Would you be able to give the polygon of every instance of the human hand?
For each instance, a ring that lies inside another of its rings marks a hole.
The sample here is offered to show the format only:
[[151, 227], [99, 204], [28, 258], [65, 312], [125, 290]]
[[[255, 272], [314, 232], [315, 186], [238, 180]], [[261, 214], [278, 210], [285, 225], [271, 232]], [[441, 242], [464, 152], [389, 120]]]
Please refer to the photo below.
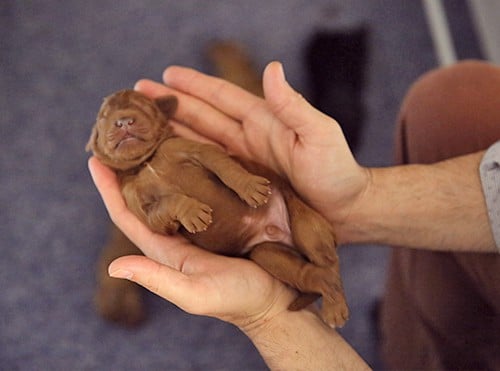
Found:
[[108, 271], [112, 277], [130, 279], [190, 313], [215, 317], [234, 324], [243, 330], [248, 331], [267, 321], [287, 309], [296, 296], [295, 292], [273, 277], [249, 260], [220, 256], [198, 248], [180, 236], [167, 236], [154, 233], [138, 220], [128, 209], [120, 192], [115, 173], [94, 158], [90, 158], [89, 165], [91, 175], [113, 221], [143, 252], [147, 256], [128, 256], [119, 258], [110, 264]]
[[262, 163], [288, 178], [296, 190], [311, 205], [338, 227], [345, 222], [353, 206], [362, 195], [369, 182], [369, 172], [355, 161], [339, 125], [335, 120], [323, 114], [307, 103], [305, 99], [289, 86], [285, 79], [281, 64], [273, 62], [264, 70], [263, 81], [265, 99], [259, 98], [228, 82], [201, 73], [191, 69], [175, 66], [166, 69], [163, 76], [166, 86], [149, 80], [141, 80], [136, 85], [136, 89], [152, 97], [175, 93], [179, 100], [179, 106], [175, 116], [174, 128], [179, 135], [201, 140], [213, 141], [223, 146], [231, 153]]

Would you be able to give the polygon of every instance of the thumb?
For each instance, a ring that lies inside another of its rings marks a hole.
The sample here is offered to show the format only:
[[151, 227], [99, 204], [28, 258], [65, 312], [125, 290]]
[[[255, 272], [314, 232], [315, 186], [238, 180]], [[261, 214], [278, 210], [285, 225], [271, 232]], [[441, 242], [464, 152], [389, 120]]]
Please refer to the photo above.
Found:
[[145, 256], [132, 255], [118, 258], [112, 262], [108, 268], [108, 272], [111, 277], [125, 279], [132, 281], [144, 287], [152, 292], [177, 305], [183, 307], [193, 288], [189, 277], [175, 269], [159, 263]]
[[286, 80], [282, 64], [278, 62], [271, 62], [266, 68], [263, 75], [263, 84], [265, 97], [272, 111], [284, 125], [295, 131], [298, 135], [305, 138], [312, 136], [323, 135], [322, 130], [317, 130], [323, 127], [327, 129], [331, 129], [332, 124], [338, 126], [335, 120], [319, 111], [307, 102], [304, 97], [292, 88]]

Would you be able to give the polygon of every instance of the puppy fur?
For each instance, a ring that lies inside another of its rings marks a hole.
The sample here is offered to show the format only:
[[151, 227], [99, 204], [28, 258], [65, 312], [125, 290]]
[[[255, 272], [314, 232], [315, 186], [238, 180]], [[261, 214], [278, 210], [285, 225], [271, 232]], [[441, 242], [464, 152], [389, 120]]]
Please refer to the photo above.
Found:
[[[173, 136], [167, 120], [174, 115], [177, 104], [176, 98], [172, 96], [152, 100], [135, 91], [122, 90], [106, 98], [99, 111], [87, 148], [104, 163], [115, 170], [119, 178], [123, 195], [130, 209], [155, 232], [171, 234], [180, 233], [201, 247], [220, 254], [250, 258], [274, 276], [298, 290], [301, 294], [290, 306], [290, 310], [298, 310], [308, 305], [319, 297], [323, 296], [322, 317], [331, 326], [341, 327], [348, 318], [348, 310], [343, 291], [333, 229], [329, 223], [302, 201], [287, 182], [268, 169], [257, 164], [229, 156], [217, 146], [199, 143]], [[106, 319], [129, 325], [139, 324], [145, 316], [139, 287], [132, 282], [110, 278], [106, 270], [110, 262], [120, 256], [141, 252], [113, 225], [108, 243], [104, 249], [98, 264], [98, 284], [95, 301], [98, 312]], [[208, 54], [220, 74], [230, 80], [242, 75], [234, 82], [245, 88], [253, 87], [254, 94], [262, 95], [255, 85], [256, 74], [242, 47], [235, 43], [222, 42], [211, 46]]]

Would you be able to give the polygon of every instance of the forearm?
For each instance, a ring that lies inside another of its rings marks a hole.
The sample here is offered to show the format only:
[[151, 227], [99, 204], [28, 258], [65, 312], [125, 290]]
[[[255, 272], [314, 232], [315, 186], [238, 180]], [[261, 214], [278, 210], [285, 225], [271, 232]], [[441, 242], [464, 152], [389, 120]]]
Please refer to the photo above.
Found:
[[340, 238], [343, 242], [360, 243], [376, 243], [446, 251], [462, 251], [495, 252], [494, 244], [479, 176], [479, 165], [484, 153], [480, 152], [429, 165], [410, 165], [376, 169], [370, 169], [371, 176], [370, 183], [365, 193], [353, 209], [346, 223], [339, 227]]
[[243, 329], [252, 341], [271, 370], [369, 370], [370, 368], [356, 352], [335, 330], [328, 327], [312, 312], [308, 310], [303, 310], [295, 312], [286, 311], [274, 317], [267, 322], [251, 329]]

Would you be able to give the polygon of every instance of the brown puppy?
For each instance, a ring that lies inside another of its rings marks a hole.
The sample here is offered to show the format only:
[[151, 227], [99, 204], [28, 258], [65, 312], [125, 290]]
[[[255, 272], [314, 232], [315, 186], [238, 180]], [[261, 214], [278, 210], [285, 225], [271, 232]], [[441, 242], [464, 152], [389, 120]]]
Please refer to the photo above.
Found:
[[[112, 261], [118, 257], [129, 254], [140, 254], [140, 250], [117, 228], [111, 223], [110, 239], [104, 247], [100, 257], [97, 272], [97, 289], [95, 295], [95, 303], [97, 311], [106, 319], [126, 325], [137, 325], [145, 318], [145, 312], [140, 288], [132, 282], [110, 278], [107, 268]], [[263, 96], [260, 75], [244, 46], [234, 41], [221, 40], [210, 44], [206, 54], [210, 63], [216, 71], [218, 76], [240, 86], [256, 95]]]
[[319, 294], [323, 297], [322, 317], [330, 326], [342, 326], [347, 319], [348, 313], [339, 272], [339, 263], [335, 248], [335, 236], [329, 223], [303, 202], [294, 192], [288, 183], [271, 171], [253, 163], [232, 158], [215, 145], [204, 144], [173, 136], [168, 123], [176, 108], [177, 100], [172, 96], [152, 100], [133, 90], [124, 90], [107, 97], [101, 107], [87, 147], [105, 164], [116, 170], [124, 197], [129, 208], [155, 232], [171, 234], [179, 232], [194, 243], [210, 251], [231, 256], [248, 256], [271, 274], [305, 294], [290, 305], [292, 309], [299, 309], [308, 304]]

